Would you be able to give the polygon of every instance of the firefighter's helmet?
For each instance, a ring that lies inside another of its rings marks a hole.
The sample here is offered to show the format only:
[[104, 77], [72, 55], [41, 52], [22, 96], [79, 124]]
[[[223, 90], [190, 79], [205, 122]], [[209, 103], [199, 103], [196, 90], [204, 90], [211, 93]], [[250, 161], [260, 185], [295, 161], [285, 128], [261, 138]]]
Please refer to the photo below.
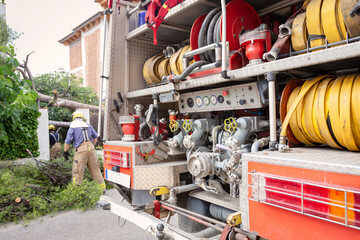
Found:
[[51, 131], [55, 131], [56, 129], [56, 127], [55, 126], [51, 124], [51, 125], [48, 126], [49, 130]]
[[72, 115], [72, 118], [73, 120], [77, 118], [81, 118], [85, 121], [84, 115], [79, 111], [75, 111]]

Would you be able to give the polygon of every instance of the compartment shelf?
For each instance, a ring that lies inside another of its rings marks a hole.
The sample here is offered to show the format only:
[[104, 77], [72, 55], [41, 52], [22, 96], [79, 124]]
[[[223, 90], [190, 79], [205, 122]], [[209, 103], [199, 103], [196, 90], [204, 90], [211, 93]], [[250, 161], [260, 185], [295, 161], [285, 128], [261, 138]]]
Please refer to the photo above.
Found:
[[360, 64], [360, 42], [355, 42], [322, 50], [282, 59], [257, 65], [245, 67], [236, 70], [228, 71], [228, 74], [234, 78], [230, 79], [223, 79], [220, 74], [212, 75], [189, 80], [174, 84], [170, 83], [170, 84], [154, 87], [139, 90], [126, 93], [126, 98], [133, 98], [147, 96], [154, 94], [169, 92], [172, 90], [181, 91], [204, 86], [208, 86], [231, 81], [247, 81], [251, 78], [262, 75], [269, 72], [279, 72], [293, 70], [300, 70], [306, 68], [312, 68], [308, 71], [322, 71], [326, 72], [332, 69], [337, 69], [353, 67], [358, 67]]

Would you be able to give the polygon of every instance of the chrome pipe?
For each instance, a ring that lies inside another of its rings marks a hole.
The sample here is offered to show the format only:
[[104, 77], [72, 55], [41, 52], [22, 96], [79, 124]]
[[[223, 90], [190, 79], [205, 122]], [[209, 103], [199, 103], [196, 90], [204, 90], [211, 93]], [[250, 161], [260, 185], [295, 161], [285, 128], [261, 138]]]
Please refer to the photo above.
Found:
[[268, 83], [268, 87], [269, 105], [269, 110], [270, 130], [270, 148], [273, 148], [277, 141], [277, 133], [276, 114], [276, 91], [275, 87], [276, 75], [274, 72], [271, 72], [266, 74], [267, 79]]
[[214, 50], [215, 48], [219, 46], [218, 42], [213, 44], [207, 45], [202, 47], [188, 52], [184, 54], [184, 57], [187, 58], [194, 56], [198, 54], [200, 54], [210, 50]]

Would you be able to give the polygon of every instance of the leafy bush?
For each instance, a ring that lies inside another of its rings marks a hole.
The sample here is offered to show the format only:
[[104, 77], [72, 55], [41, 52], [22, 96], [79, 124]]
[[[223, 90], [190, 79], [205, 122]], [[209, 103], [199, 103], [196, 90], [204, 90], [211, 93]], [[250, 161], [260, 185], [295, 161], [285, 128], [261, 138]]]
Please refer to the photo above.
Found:
[[37, 96], [36, 92], [30, 88], [31, 84], [31, 81], [20, 78], [19, 74], [14, 70], [19, 66], [13, 47], [0, 46], [0, 54], [7, 56], [4, 63], [0, 65], [0, 159], [12, 159], [26, 156], [25, 146], [36, 154], [38, 149], [37, 136], [36, 129], [38, 124], [37, 119], [39, 115], [38, 106], [35, 101]]
[[[0, 224], [8, 222], [17, 222], [21, 220], [30, 220], [48, 214], [66, 210], [75, 209], [85, 210], [94, 207], [102, 192], [97, 182], [90, 180], [90, 175], [87, 170], [84, 176], [84, 182], [78, 186], [71, 184], [71, 170], [72, 161], [65, 161], [62, 157], [52, 162], [41, 162], [36, 164], [18, 165], [0, 163]], [[65, 176], [70, 176], [65, 178], [61, 178], [62, 181], [54, 181], [52, 178], [60, 177], [61, 172]]]
[[40, 115], [40, 113], [37, 109], [29, 108], [24, 108], [20, 114], [19, 119], [19, 123], [15, 124], [11, 121], [11, 117], [6, 119], [2, 118], [0, 121], [0, 125], [7, 129], [7, 135], [12, 137], [9, 137], [6, 144], [1, 144], [2, 141], [0, 139], [0, 159], [3, 160], [10, 159], [23, 158], [28, 157], [28, 153], [25, 151], [28, 149], [36, 156], [40, 155], [38, 151], [37, 128], [38, 123], [37, 119]]
[[90, 207], [94, 207], [99, 198], [102, 194], [102, 191], [97, 183], [97, 182], [85, 179], [81, 185], [77, 186], [73, 184], [70, 184], [63, 190], [56, 195], [56, 199], [55, 206], [56, 210], [66, 210], [74, 208], [84, 210], [88, 209]]

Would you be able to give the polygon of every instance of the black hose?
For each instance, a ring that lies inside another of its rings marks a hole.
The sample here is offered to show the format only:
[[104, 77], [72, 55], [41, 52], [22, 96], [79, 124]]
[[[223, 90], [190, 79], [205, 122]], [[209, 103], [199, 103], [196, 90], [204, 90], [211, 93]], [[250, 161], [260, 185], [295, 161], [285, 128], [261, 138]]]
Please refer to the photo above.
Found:
[[189, 76], [194, 69], [198, 67], [200, 67], [209, 63], [206, 61], [199, 61], [197, 62], [196, 62], [192, 64], [185, 69], [181, 75], [176, 75], [173, 79], [174, 82], [177, 82], [183, 80], [188, 76]]
[[[210, 22], [214, 16], [220, 9], [221, 8], [216, 8], [212, 10], [207, 14], [207, 15], [204, 20], [200, 30], [199, 33], [198, 44], [198, 48], [200, 48], [207, 45], [206, 36], [207, 30]], [[201, 61], [202, 60], [209, 60], [205, 58], [204, 54], [200, 54]]]
[[215, 43], [221, 42], [220, 30], [220, 26], [221, 16], [220, 16], [217, 21], [214, 29], [214, 33], [213, 38]]
[[[217, 20], [221, 17], [222, 12], [220, 10], [211, 20], [208, 27], [207, 34], [207, 43], [208, 45], [214, 43], [214, 37], [213, 39], [214, 33], [214, 31]], [[215, 51], [213, 50], [206, 52], [210, 62], [215, 62]]]

